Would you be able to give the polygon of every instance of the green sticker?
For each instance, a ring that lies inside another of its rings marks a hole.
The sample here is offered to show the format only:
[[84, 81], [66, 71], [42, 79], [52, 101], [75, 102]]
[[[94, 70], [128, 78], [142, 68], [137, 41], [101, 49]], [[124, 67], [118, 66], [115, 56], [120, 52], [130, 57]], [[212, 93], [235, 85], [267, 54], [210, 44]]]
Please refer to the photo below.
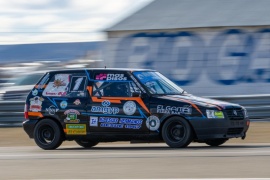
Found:
[[215, 116], [218, 118], [224, 118], [223, 112], [221, 111], [215, 111]]

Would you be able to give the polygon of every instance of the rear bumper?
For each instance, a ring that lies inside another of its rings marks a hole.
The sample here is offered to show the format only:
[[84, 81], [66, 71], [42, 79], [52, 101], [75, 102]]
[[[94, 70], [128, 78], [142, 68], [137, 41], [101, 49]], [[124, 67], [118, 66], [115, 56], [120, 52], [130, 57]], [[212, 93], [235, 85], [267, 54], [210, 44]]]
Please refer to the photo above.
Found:
[[27, 120], [23, 122], [23, 127], [25, 132], [28, 134], [29, 138], [33, 138], [34, 136], [34, 130], [36, 123], [37, 125], [38, 120]]
[[227, 139], [232, 138], [243, 138], [243, 140], [246, 136], [246, 133], [249, 127], [250, 120], [249, 119], [245, 119], [240, 121], [232, 121], [224, 119], [215, 119], [211, 120], [207, 119], [209, 120], [201, 120], [200, 122], [196, 121], [190, 121], [193, 127], [197, 137], [197, 140], [201, 140], [225, 138]]

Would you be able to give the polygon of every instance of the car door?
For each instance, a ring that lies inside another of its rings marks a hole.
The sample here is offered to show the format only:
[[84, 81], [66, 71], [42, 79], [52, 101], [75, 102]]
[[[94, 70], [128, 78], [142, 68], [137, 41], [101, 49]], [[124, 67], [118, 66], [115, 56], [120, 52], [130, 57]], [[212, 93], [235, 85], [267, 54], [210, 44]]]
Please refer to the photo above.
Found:
[[[87, 110], [87, 103], [89, 98], [89, 94], [87, 92], [87, 77], [85, 73], [75, 72], [65, 72], [67, 73], [60, 72], [62, 73], [57, 73], [50, 79], [43, 92], [43, 98], [45, 99], [46, 113], [48, 113], [48, 116], [53, 116], [57, 119], [59, 119], [61, 123], [66, 130], [67, 135], [82, 135], [86, 134], [86, 130], [88, 122], [88, 116], [83, 115]], [[72, 129], [74, 124], [81, 125], [75, 127], [84, 127], [81, 129]]]
[[[149, 133], [149, 130], [146, 125], [147, 118], [149, 115], [149, 111], [147, 106], [142, 100], [140, 96], [141, 92], [140, 90], [130, 77], [129, 74], [123, 71], [95, 71], [94, 74], [94, 80], [93, 84], [91, 101], [91, 105], [88, 109], [90, 121], [89, 124], [91, 132], [108, 132], [131, 133], [135, 132], [140, 133]], [[135, 95], [138, 97], [133, 97]]]

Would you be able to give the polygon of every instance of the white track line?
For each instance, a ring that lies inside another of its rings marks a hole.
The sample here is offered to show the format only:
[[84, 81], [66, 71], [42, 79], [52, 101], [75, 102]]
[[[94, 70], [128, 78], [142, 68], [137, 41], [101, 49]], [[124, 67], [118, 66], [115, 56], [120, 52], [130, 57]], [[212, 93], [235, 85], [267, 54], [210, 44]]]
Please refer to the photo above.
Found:
[[101, 156], [105, 157], [110, 156], [136, 156], [145, 155], [154, 156], [158, 155], [173, 156], [178, 155], [182, 156], [186, 155], [195, 156], [200, 156], [209, 154], [209, 156], [213, 156], [222, 154], [225, 155], [235, 155], [258, 154], [262, 154], [267, 153], [265, 154], [270, 154], [270, 151], [260, 150], [253, 151], [255, 150], [252, 151], [233, 151], [227, 152], [229, 151], [215, 152], [173, 152], [171, 151], [154, 153], [156, 152], [117, 152], [113, 153], [99, 152], [93, 152], [89, 151], [87, 152], [65, 153], [61, 152], [57, 153], [51, 153], [47, 152], [41, 153], [36, 153], [34, 152], [33, 154], [27, 153], [9, 154], [11, 153], [0, 153], [0, 157], [47, 157], [56, 156], [60, 157], [67, 156], [83, 156], [88, 157], [95, 156], [93, 157]]
[[[164, 179], [152, 179], [155, 180], [270, 180], [270, 178], [209, 178], [193, 179], [189, 178], [187, 179], [171, 178], [168, 179], [168, 178]], [[100, 180], [124, 180], [122, 179], [97, 179]], [[130, 180], [150, 180], [148, 179], [127, 179]], [[62, 179], [49, 179], [51, 180], [64, 180]], [[71, 180], [81, 180], [79, 179], [68, 179]], [[40, 180], [45, 180], [45, 179], [37, 179]], [[47, 178], [46, 180], [49, 180]], [[85, 180], [87, 179], [82, 179]]]

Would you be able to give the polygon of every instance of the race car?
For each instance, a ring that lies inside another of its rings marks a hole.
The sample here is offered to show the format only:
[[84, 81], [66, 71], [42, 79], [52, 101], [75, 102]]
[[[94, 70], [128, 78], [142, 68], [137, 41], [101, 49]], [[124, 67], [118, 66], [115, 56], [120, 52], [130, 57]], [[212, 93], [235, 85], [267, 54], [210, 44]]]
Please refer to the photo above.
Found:
[[199, 97], [193, 95], [188, 93], [157, 71], [144, 69], [127, 69], [91, 68], [93, 69], [51, 71], [46, 73], [37, 83], [30, 92], [26, 100], [24, 114], [26, 119], [23, 124], [23, 128], [30, 138], [34, 138], [37, 145], [41, 148], [47, 150], [58, 148], [65, 139], [69, 141], [74, 140], [81, 146], [85, 148], [89, 148], [94, 146], [101, 142], [128, 141], [133, 142], [165, 142], [169, 147], [176, 148], [181, 148], [186, 147], [192, 142], [198, 142], [205, 143], [211, 146], [218, 146], [224, 143], [231, 138], [240, 138], [244, 139], [250, 123], [246, 109], [239, 105], [221, 101]]

